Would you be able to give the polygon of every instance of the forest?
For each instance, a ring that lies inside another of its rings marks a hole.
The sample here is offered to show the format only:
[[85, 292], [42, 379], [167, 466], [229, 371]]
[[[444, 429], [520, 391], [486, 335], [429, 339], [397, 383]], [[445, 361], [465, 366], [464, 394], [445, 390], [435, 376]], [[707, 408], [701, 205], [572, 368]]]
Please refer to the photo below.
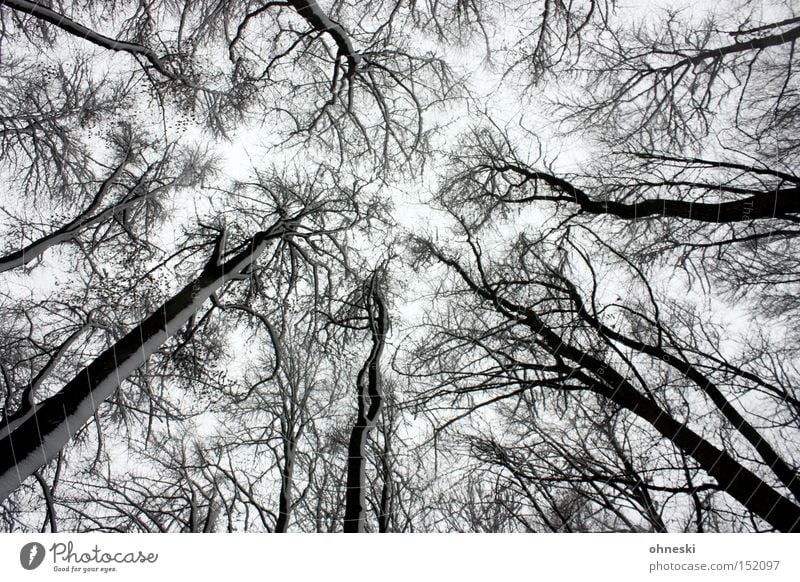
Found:
[[373, 0], [0, 0], [0, 532], [800, 532], [800, 242], [800, 56], [800, 5], [794, 0]]

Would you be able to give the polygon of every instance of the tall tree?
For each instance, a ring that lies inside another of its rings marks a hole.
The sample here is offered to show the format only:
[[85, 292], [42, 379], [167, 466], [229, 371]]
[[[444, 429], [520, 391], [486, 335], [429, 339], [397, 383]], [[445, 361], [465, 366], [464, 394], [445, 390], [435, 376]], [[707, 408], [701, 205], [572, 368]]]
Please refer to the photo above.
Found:
[[[422, 260], [428, 257], [447, 267], [457, 278], [458, 295], [466, 298], [459, 311], [478, 311], [480, 319], [468, 318], [455, 328], [452, 322], [442, 324], [439, 344], [424, 343], [415, 357], [425, 364], [418, 369], [448, 370], [442, 384], [445, 394], [488, 394], [488, 399], [469, 405], [467, 413], [506, 399], [520, 399], [525, 392], [553, 390], [597, 396], [616, 410], [634, 416], [695, 462], [747, 510], [781, 531], [797, 531], [800, 524], [797, 463], [784, 457], [735, 405], [730, 391], [742, 380], [750, 384], [747, 390], [760, 391], [764, 384], [776, 389], [775, 405], [792, 419], [791, 407], [770, 380], [731, 364], [724, 380], [715, 381], [709, 371], [719, 365], [714, 355], [696, 349], [691, 357], [674, 332], [663, 321], [665, 311], [638, 269], [623, 261], [644, 285], [642, 306], [621, 300], [600, 303], [599, 265], [593, 260], [601, 249], [620, 257], [604, 243], [589, 248], [559, 233], [555, 254], [547, 248], [553, 242], [521, 235], [501, 261], [490, 261], [470, 231], [466, 230], [468, 259], [460, 258], [428, 241], [417, 238], [415, 248]], [[711, 403], [713, 413], [731, 435], [728, 447], [738, 440], [752, 445], [762, 460], [758, 468], [752, 468], [732, 450], [717, 445], [692, 428], [693, 418], [706, 418], [703, 401]], [[694, 383], [701, 399], [684, 395], [680, 409], [673, 410], [672, 384]], [[648, 356], [657, 368], [665, 367], [677, 373], [662, 385], [654, 382], [641, 356]], [[589, 280], [587, 292], [565, 274], [569, 268]], [[622, 318], [615, 326], [603, 321], [612, 313]], [[571, 256], [583, 265], [580, 272], [570, 260]]]
[[371, 349], [360, 370], [356, 379], [357, 399], [357, 413], [348, 444], [347, 485], [345, 502], [344, 531], [348, 533], [361, 533], [365, 531], [366, 498], [366, 468], [367, 440], [371, 431], [375, 428], [383, 403], [383, 390], [380, 366], [380, 359], [385, 346], [389, 326], [388, 309], [381, 288], [381, 270], [375, 270], [369, 280], [364, 293], [364, 307], [371, 337]]

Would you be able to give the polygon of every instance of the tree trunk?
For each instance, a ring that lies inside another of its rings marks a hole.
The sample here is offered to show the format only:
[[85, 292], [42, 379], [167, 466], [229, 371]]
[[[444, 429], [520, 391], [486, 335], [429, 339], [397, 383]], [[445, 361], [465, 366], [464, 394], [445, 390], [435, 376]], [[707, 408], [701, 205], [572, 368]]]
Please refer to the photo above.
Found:
[[352, 430], [348, 447], [347, 486], [345, 501], [344, 531], [348, 533], [360, 533], [365, 531], [365, 459], [366, 443], [369, 432], [375, 425], [382, 403], [382, 395], [379, 368], [379, 361], [385, 342], [385, 338], [388, 326], [388, 315], [382, 295], [378, 288], [377, 271], [372, 276], [367, 303], [367, 310], [371, 328], [373, 345], [370, 353], [357, 377], [358, 401], [358, 411], [356, 421]]
[[206, 300], [226, 282], [243, 274], [267, 247], [271, 240], [282, 237], [287, 231], [284, 222], [278, 222], [269, 229], [254, 235], [241, 251], [224, 263], [219, 261], [222, 252], [220, 240], [212, 258], [198, 277], [166, 302], [138, 326], [102, 353], [59, 391], [33, 408], [22, 418], [16, 419], [0, 442], [0, 501], [6, 498], [28, 477], [55, 457], [76, 431], [94, 415], [100, 404], [112, 395], [123, 379], [145, 363], [148, 357], [181, 328]]
[[294, 442], [288, 442], [284, 448], [284, 466], [281, 472], [281, 487], [279, 497], [279, 513], [275, 528], [275, 533], [283, 533], [287, 532], [292, 509], [292, 487], [294, 466], [295, 452], [296, 447]]

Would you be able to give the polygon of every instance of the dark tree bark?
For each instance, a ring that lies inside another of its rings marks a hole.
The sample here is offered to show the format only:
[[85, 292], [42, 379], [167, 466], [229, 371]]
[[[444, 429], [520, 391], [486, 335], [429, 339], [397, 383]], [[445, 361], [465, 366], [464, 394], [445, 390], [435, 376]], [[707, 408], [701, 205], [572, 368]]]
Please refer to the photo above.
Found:
[[[473, 293], [490, 303], [498, 313], [525, 326], [535, 335], [537, 343], [561, 363], [557, 365], [572, 378], [580, 381], [584, 389], [595, 393], [631, 412], [646, 422], [683, 452], [694, 459], [704, 471], [716, 479], [720, 487], [745, 507], [778, 530], [785, 532], [800, 532], [800, 507], [781, 494], [725, 451], [718, 448], [677, 420], [654, 400], [638, 391], [627, 379], [610, 364], [568, 340], [546, 324], [533, 309], [514, 302], [502, 296], [495, 287], [486, 282], [478, 283], [457, 260], [448, 257], [427, 241], [420, 241], [435, 258], [455, 271]], [[567, 365], [567, 361], [572, 362], [575, 367]]]
[[[656, 358], [670, 366], [695, 383], [712, 401], [727, 420], [753, 447], [767, 466], [771, 469], [797, 500], [800, 500], [800, 475], [778, 453], [757, 429], [744, 418], [713, 381], [696, 366], [677, 355], [670, 353], [661, 346], [648, 344], [617, 332], [603, 324], [594, 314], [590, 313], [576, 287], [567, 279], [560, 277], [581, 318], [605, 337], [615, 340], [633, 349]], [[658, 329], [662, 334], [666, 330]]]
[[519, 203], [537, 201], [563, 201], [577, 204], [582, 212], [600, 215], [609, 215], [628, 220], [654, 217], [677, 218], [710, 223], [728, 223], [764, 219], [778, 219], [797, 220], [800, 213], [800, 187], [779, 188], [773, 191], [756, 192], [742, 189], [744, 197], [738, 200], [710, 203], [660, 198], [649, 199], [633, 203], [593, 199], [587, 192], [564, 179], [549, 173], [536, 171], [513, 164], [499, 164], [490, 168], [498, 172], [513, 171], [527, 180], [544, 183], [561, 195], [536, 194], [513, 199], [505, 198], [504, 202]]
[[283, 465], [281, 468], [281, 481], [279, 497], [279, 510], [278, 517], [275, 528], [276, 533], [287, 533], [293, 505], [292, 494], [294, 466], [296, 447], [295, 443], [290, 441], [288, 436], [284, 443], [284, 454]]
[[356, 383], [358, 399], [358, 408], [356, 420], [352, 429], [348, 445], [347, 484], [345, 504], [344, 531], [348, 533], [360, 533], [365, 531], [365, 454], [368, 435], [374, 427], [381, 409], [383, 399], [379, 366], [388, 327], [388, 313], [383, 296], [379, 288], [378, 271], [371, 278], [366, 301], [366, 307], [372, 339], [372, 347], [369, 355], [359, 372]]

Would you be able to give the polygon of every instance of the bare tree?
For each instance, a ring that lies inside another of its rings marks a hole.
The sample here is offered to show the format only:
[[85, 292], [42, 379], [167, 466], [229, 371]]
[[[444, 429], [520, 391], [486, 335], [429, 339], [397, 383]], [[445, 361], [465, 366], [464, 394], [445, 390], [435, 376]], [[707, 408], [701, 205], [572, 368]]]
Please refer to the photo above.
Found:
[[464, 148], [452, 155], [450, 173], [438, 198], [447, 208], [465, 204], [464, 218], [476, 227], [489, 226], [500, 217], [533, 211], [568, 224], [579, 224], [602, 229], [607, 239], [626, 239], [629, 257], [648, 269], [677, 267], [707, 285], [728, 292], [735, 299], [745, 298], [764, 308], [764, 313], [792, 316], [795, 308], [793, 283], [798, 266], [790, 249], [797, 232], [798, 209], [793, 204], [799, 181], [790, 165], [773, 159], [772, 163], [748, 161], [743, 153], [727, 152], [721, 158], [644, 152], [622, 153], [579, 172], [559, 171], [541, 157], [533, 163], [520, 153], [524, 146], [505, 132], [479, 127], [468, 134]]
[[381, 531], [798, 531], [800, 524], [798, 346], [798, 173], [797, 10], [785, 2], [700, 8], [625, 10], [612, 0], [441, 1], [429, 2], [158, 0], [64, 3], [0, 0], [0, 176], [6, 186], [0, 207], [0, 523], [8, 531]]
[[789, 5], [773, 5], [770, 11], [754, 2], [744, 2], [738, 6], [709, 11], [702, 15], [692, 14], [692, 10], [658, 10], [638, 21], [621, 19], [589, 44], [591, 55], [583, 66], [588, 89], [566, 103], [575, 119], [602, 128], [609, 139], [618, 143], [634, 137], [647, 148], [660, 149], [700, 145], [703, 138], [732, 130], [736, 140], [742, 140], [757, 151], [770, 149], [757, 136], [777, 133], [788, 138], [779, 148], [783, 155], [790, 155], [798, 143], [789, 136], [796, 122], [797, 94], [791, 88], [796, 78], [795, 43], [800, 33], [796, 11]]
[[[599, 304], [597, 265], [589, 257], [597, 255], [598, 249], [620, 256], [602, 242], [592, 250], [564, 237], [557, 245], [561, 250], [549, 255], [547, 240], [521, 236], [501, 262], [490, 263], [470, 231], [465, 230], [469, 260], [461, 259], [430, 242], [417, 238], [415, 251], [446, 266], [460, 280], [459, 295], [467, 299], [461, 310], [480, 310], [480, 319], [456, 327], [446, 324], [441, 327], [440, 342], [425, 345], [416, 357], [424, 363], [418, 369], [448, 370], [440, 394], [489, 395], [484, 401], [470, 402], [462, 416], [506, 399], [517, 399], [528, 390], [591, 394], [638, 419], [699, 465], [726, 492], [754, 514], [777, 529], [794, 532], [798, 526], [797, 504], [784, 495], [787, 490], [797, 499], [797, 465], [777, 451], [767, 435], [756, 429], [732, 403], [732, 397], [702, 369], [717, 367], [713, 354], [696, 351], [693, 356], [707, 358], [695, 363], [663, 320], [663, 310], [650, 287], [645, 285], [643, 306], [618, 301]], [[700, 412], [708, 401], [722, 426], [733, 435], [722, 449], [691, 428], [692, 418], [703, 418], [707, 424], [709, 412]], [[751, 470], [730, 448], [737, 438], [752, 445], [759, 454], [762, 462]], [[683, 396], [681, 408], [673, 410], [673, 383], [693, 382], [702, 396], [701, 401]], [[663, 385], [654, 384], [652, 372], [645, 375], [641, 355], [652, 357], [654, 365], [676, 371]], [[724, 381], [731, 390], [741, 379], [755, 384], [772, 383], [734, 365]], [[572, 254], [582, 265], [581, 278], [589, 277], [589, 291], [583, 291], [566, 273]], [[616, 327], [602, 322], [611, 312], [623, 318]], [[787, 412], [780, 388], [776, 387], [778, 404]], [[625, 262], [641, 282], [641, 271]], [[761, 470], [769, 470], [770, 477], [761, 476]]]
[[381, 289], [380, 270], [376, 270], [370, 278], [364, 293], [368, 324], [372, 344], [370, 352], [358, 374], [356, 382], [357, 392], [357, 415], [351, 433], [348, 447], [347, 478], [347, 490], [344, 523], [344, 532], [349, 533], [361, 533], [365, 531], [366, 494], [366, 468], [367, 438], [377, 422], [383, 403], [383, 392], [380, 368], [380, 360], [385, 344], [389, 323], [387, 306]]

